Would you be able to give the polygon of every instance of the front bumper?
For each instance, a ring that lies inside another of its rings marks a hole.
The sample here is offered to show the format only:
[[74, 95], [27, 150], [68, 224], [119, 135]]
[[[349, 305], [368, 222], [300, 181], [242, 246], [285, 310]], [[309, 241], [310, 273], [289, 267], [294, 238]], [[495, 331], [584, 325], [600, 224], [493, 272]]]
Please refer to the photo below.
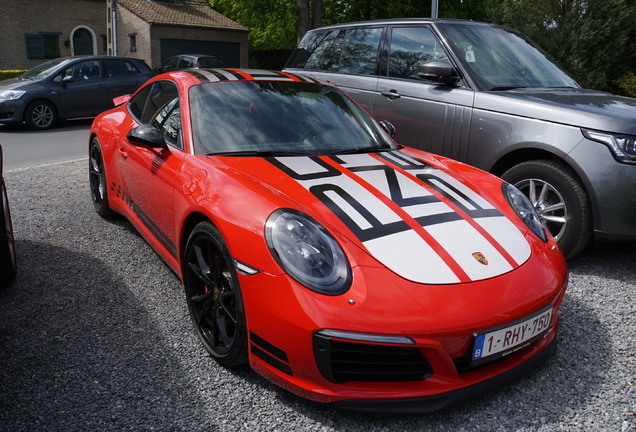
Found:
[[542, 364], [555, 354], [557, 349], [557, 340], [555, 337], [547, 347], [528, 360], [513, 368], [491, 378], [456, 390], [430, 396], [400, 399], [377, 399], [373, 400], [365, 399], [337, 401], [329, 404], [336, 408], [352, 411], [378, 413], [432, 413], [450, 407], [477, 395], [482, 395], [521, 377]]

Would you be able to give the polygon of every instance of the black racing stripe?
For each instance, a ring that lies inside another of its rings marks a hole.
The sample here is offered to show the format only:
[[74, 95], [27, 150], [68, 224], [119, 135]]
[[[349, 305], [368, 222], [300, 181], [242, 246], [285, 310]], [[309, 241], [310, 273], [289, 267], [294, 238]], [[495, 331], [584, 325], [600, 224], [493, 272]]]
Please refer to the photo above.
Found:
[[177, 250], [176, 246], [170, 239], [138, 205], [132, 200], [130, 204], [132, 211], [137, 215], [139, 219], [166, 249], [174, 258], [177, 258]]
[[192, 70], [191, 70], [184, 71], [193, 76], [202, 82], [208, 82], [209, 80], [206, 76], [206, 75], [198, 71]]

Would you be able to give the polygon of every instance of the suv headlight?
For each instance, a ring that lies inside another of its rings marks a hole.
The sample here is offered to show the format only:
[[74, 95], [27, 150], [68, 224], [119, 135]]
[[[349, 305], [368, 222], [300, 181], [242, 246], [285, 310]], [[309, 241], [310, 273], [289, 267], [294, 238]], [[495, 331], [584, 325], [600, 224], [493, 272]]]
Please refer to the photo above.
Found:
[[545, 230], [540, 220], [539, 214], [529, 200], [520, 190], [508, 183], [503, 182], [502, 185], [502, 191], [508, 202], [522, 220], [535, 235], [540, 238], [543, 242], [547, 242], [548, 238]]
[[636, 136], [613, 134], [602, 132], [582, 129], [582, 132], [585, 137], [591, 140], [602, 143], [608, 146], [615, 158], [620, 162], [632, 164], [636, 164]]
[[19, 90], [6, 90], [1, 92], [0, 93], [0, 102], [17, 99], [23, 95], [27, 91]]
[[330, 234], [317, 222], [303, 213], [289, 209], [280, 209], [271, 214], [267, 221], [265, 230], [266, 240], [271, 253], [284, 270], [293, 278], [306, 287], [321, 294], [332, 295], [340, 295], [347, 291], [351, 284], [351, 270], [348, 262], [340, 246]]

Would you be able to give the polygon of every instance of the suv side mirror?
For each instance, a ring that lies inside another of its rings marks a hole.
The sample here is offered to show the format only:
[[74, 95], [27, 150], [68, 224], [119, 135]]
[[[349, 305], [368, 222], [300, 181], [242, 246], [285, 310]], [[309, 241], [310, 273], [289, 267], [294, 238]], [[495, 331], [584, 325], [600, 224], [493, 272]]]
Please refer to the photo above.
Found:
[[454, 85], [460, 80], [456, 70], [448, 60], [434, 60], [423, 63], [418, 66], [418, 75], [421, 79], [438, 82], [445, 85]]

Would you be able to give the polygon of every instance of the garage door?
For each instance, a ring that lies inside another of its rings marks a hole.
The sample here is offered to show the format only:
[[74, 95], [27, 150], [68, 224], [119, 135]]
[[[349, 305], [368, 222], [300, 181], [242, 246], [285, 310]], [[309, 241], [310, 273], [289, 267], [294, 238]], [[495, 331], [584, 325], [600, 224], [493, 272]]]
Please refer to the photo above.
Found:
[[222, 59], [226, 67], [240, 67], [240, 44], [236, 43], [193, 40], [169, 39], [161, 39], [161, 63], [172, 56], [179, 54], [202, 54], [211, 55]]

